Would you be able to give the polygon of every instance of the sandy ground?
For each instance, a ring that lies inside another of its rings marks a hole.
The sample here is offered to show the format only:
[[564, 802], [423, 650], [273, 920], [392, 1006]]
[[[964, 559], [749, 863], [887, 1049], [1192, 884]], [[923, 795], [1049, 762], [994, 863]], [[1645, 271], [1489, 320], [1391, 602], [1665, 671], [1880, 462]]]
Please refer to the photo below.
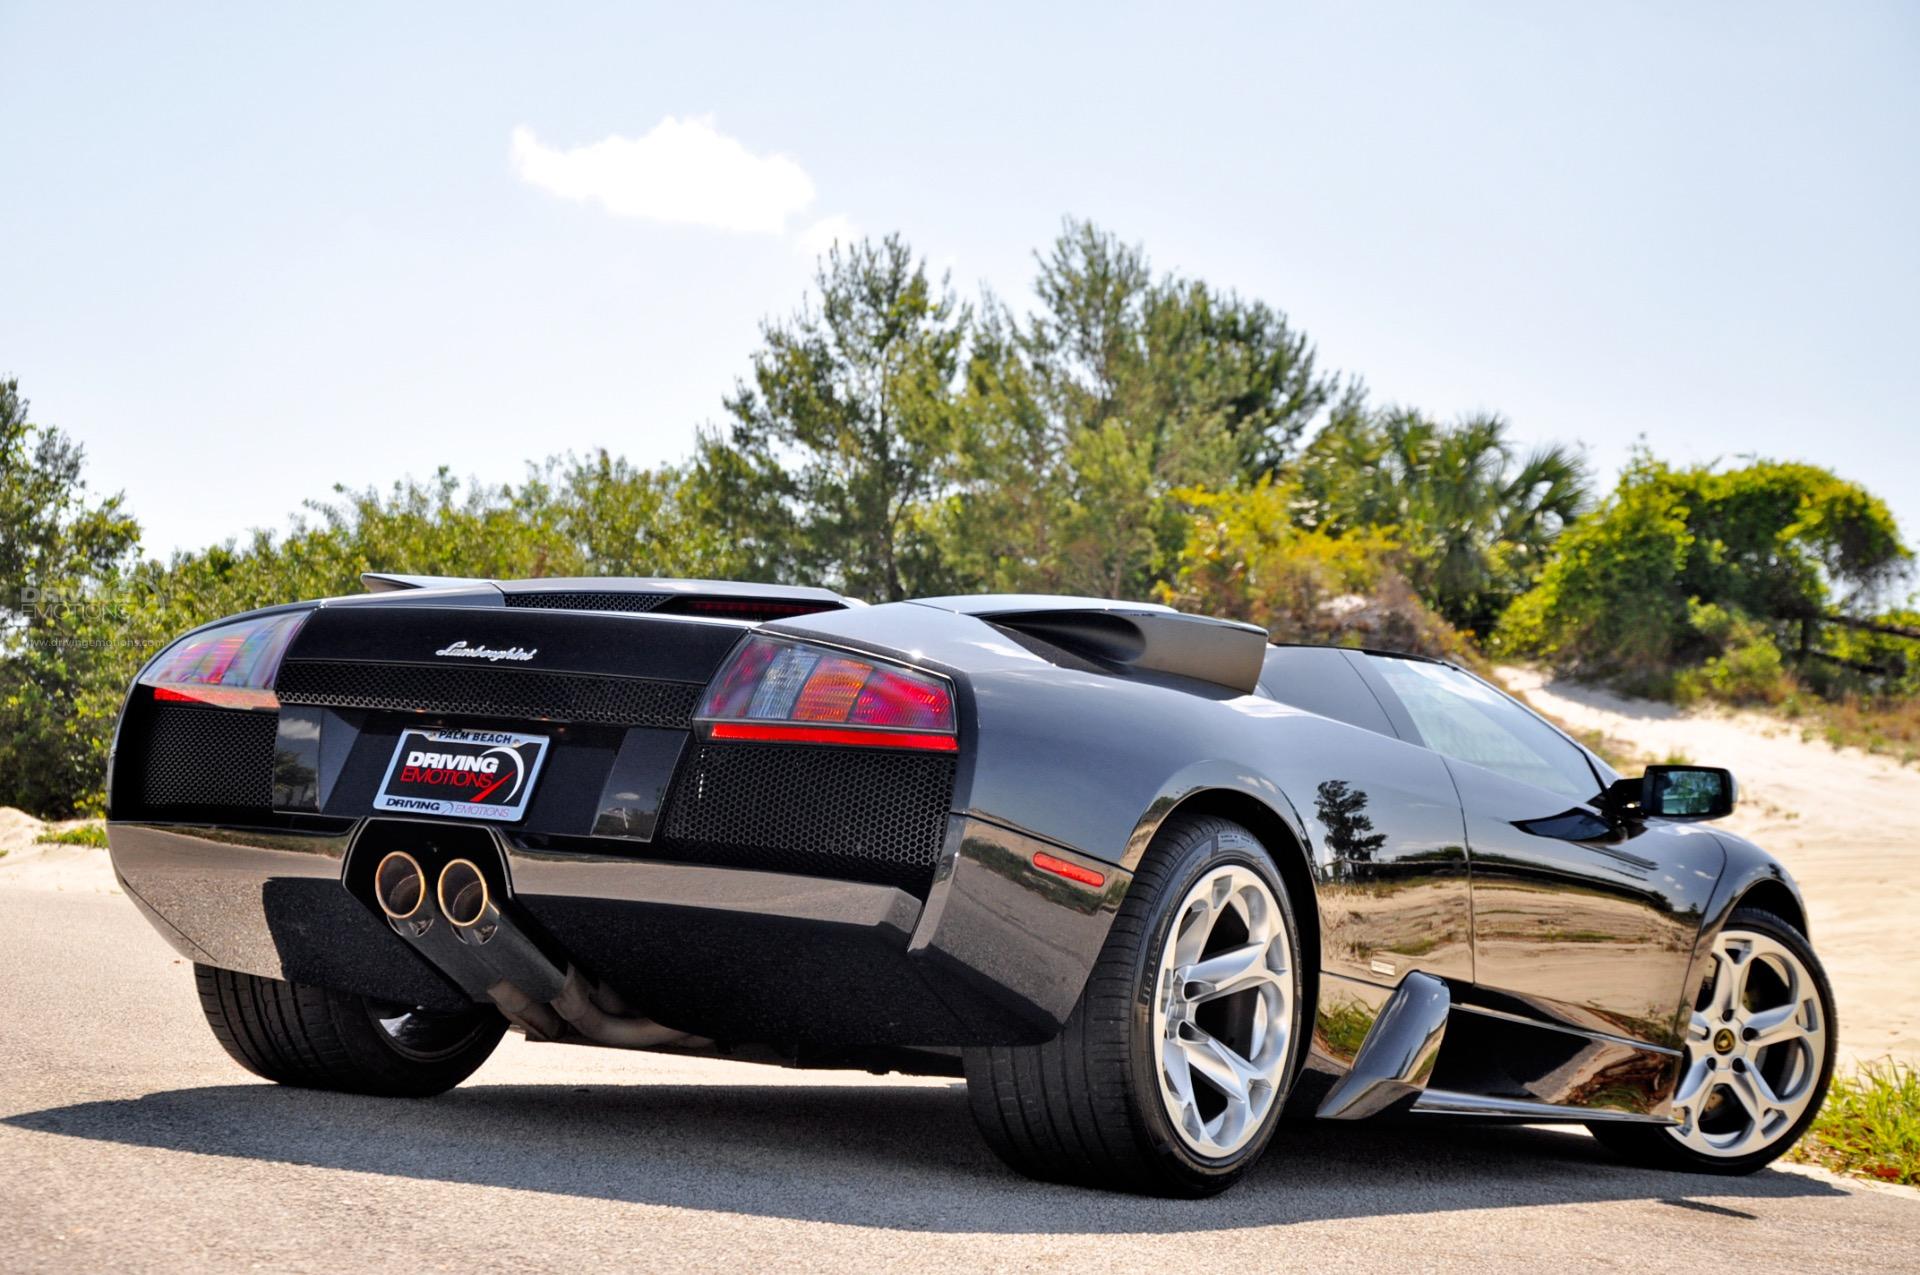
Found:
[[0, 875], [0, 1165], [6, 1166], [0, 1271], [675, 1271], [1269, 1271], [1284, 1265], [1318, 1272], [1644, 1270], [1651, 1254], [1684, 1270], [1920, 1271], [1920, 1193], [1784, 1165], [1738, 1180], [1640, 1171], [1612, 1161], [1580, 1130], [1489, 1127], [1433, 1117], [1394, 1124], [1290, 1123], [1246, 1182], [1212, 1202], [1146, 1200], [1029, 1183], [1000, 1167], [974, 1133], [961, 1089], [951, 1081], [796, 1071], [508, 1040], [464, 1086], [433, 1101], [411, 1102], [286, 1089], [258, 1082], [229, 1062], [200, 1018], [189, 970], [106, 883], [98, 850], [92, 887], [58, 854]]
[[81, 821], [47, 824], [17, 809], [0, 807], [0, 889], [24, 887], [45, 891], [120, 894], [106, 851], [89, 847], [39, 843], [36, 839], [44, 833], [68, 828]]
[[1722, 825], [1753, 840], [1781, 858], [1807, 898], [1811, 936], [1834, 982], [1843, 1054], [1857, 1061], [1892, 1056], [1920, 1063], [1920, 973], [1905, 952], [1908, 933], [1920, 911], [1920, 769], [1866, 753], [1803, 740], [1796, 725], [1757, 714], [1678, 709], [1671, 705], [1627, 698], [1516, 666], [1499, 670], [1507, 685], [1538, 707], [1578, 730], [1601, 730], [1653, 761], [1674, 757], [1732, 769], [1741, 787], [1741, 805]]

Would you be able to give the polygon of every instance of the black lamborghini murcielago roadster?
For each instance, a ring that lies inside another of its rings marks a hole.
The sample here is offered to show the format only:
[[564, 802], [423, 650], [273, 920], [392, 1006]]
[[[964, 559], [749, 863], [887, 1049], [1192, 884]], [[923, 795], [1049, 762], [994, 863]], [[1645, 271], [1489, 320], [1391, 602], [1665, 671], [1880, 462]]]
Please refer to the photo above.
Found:
[[1670, 1167], [1745, 1173], [1778, 1157], [1813, 1119], [1835, 1057], [1834, 1009], [1795, 886], [1779, 864], [1748, 841], [1705, 826], [1735, 801], [1726, 771], [1661, 765], [1632, 780], [1486, 682], [1447, 663], [1380, 652], [1270, 644], [1261, 629], [1140, 604], [1041, 596], [954, 597], [865, 606], [820, 589], [656, 579], [486, 581], [369, 575], [368, 594], [256, 611], [190, 632], [151, 660], [128, 695], [111, 762], [110, 842], [125, 891], [196, 971], [202, 1004], [219, 1042], [246, 1068], [281, 1083], [399, 1097], [446, 1091], [479, 1067], [502, 1035], [783, 1063], [964, 1076], [979, 1129], [1010, 1166], [1039, 1178], [1182, 1196], [1222, 1190], [1267, 1149], [1283, 1111], [1340, 1121], [1402, 1113], [1587, 1124], [1615, 1152]]

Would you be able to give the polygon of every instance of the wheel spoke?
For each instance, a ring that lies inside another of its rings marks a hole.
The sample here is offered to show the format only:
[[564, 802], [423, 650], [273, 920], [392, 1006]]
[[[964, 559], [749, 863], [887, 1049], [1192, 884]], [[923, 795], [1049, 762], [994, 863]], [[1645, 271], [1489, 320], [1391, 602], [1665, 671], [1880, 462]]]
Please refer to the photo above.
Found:
[[1746, 1021], [1745, 1034], [1751, 1048], [1755, 1050], [1806, 1036], [1807, 1030], [1800, 1021], [1804, 1006], [1796, 1003], [1789, 1004], [1753, 1014]]
[[1257, 1068], [1208, 1033], [1192, 1029], [1193, 1035], [1180, 1037], [1188, 1065], [1207, 1079], [1232, 1101], [1243, 1103], [1249, 1099], [1253, 1082], [1261, 1078]]
[[1726, 1083], [1725, 1087], [1746, 1111], [1756, 1130], [1765, 1124], [1767, 1116], [1771, 1109], [1754, 1083], [1757, 1078], [1753, 1072], [1735, 1072]]
[[1751, 947], [1730, 944], [1722, 952], [1710, 1014], [1712, 1018], [1724, 1021], [1729, 1018], [1741, 1003], [1745, 993], [1746, 976], [1750, 961]]
[[1180, 963], [1191, 963], [1198, 959], [1216, 920], [1216, 910], [1209, 897], [1201, 896], [1191, 900], [1184, 910], [1177, 924], [1172, 956]]
[[1697, 1098], [1704, 1097], [1705, 1086], [1713, 1074], [1712, 1064], [1705, 1058], [1699, 1058], [1694, 1060], [1688, 1068], [1675, 1092], [1673, 1102], [1676, 1106], [1693, 1104]]
[[1183, 1106], [1191, 1106], [1193, 1099], [1192, 1080], [1188, 1054], [1178, 1037], [1163, 1042], [1162, 1053], [1162, 1067], [1175, 1096]]
[[1781, 1110], [1784, 1104], [1763, 1073], [1756, 1068], [1748, 1067], [1739, 1073], [1763, 1111], [1770, 1113]]
[[1196, 1002], [1209, 1000], [1234, 993], [1254, 984], [1271, 980], [1274, 974], [1266, 965], [1270, 944], [1262, 942], [1243, 945], [1201, 960], [1180, 970], [1179, 975], [1187, 999]]

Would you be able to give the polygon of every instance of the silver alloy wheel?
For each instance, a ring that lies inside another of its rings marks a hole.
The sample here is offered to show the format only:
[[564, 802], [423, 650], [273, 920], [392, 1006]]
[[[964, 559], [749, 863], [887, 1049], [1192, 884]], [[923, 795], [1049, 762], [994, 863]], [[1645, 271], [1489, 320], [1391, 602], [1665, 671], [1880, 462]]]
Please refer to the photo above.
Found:
[[1828, 1047], [1828, 1027], [1813, 977], [1796, 954], [1774, 938], [1753, 931], [1729, 930], [1717, 937], [1712, 953], [1716, 966], [1702, 1007], [1693, 1012], [1687, 1034], [1685, 1070], [1671, 1104], [1676, 1125], [1668, 1131], [1688, 1148], [1707, 1156], [1730, 1158], [1757, 1152], [1782, 1137], [1803, 1115], [1818, 1084]]
[[1181, 902], [1160, 957], [1153, 1017], [1160, 1091], [1167, 1115], [1189, 1149], [1205, 1157], [1225, 1157], [1244, 1147], [1261, 1129], [1281, 1089], [1290, 1052], [1294, 1002], [1290, 939], [1283, 910], [1266, 882], [1250, 869], [1235, 865], [1217, 868], [1200, 879]]

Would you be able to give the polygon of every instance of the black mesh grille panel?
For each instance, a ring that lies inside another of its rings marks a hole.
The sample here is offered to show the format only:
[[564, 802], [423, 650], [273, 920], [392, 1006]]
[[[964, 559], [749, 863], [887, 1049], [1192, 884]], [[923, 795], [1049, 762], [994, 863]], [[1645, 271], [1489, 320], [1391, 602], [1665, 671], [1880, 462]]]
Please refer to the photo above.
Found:
[[668, 594], [626, 592], [603, 590], [567, 590], [507, 594], [506, 603], [510, 607], [562, 610], [591, 610], [632, 613], [648, 612], [660, 606], [670, 598]]
[[277, 715], [273, 713], [161, 704], [152, 706], [147, 728], [140, 792], [144, 806], [208, 806], [267, 809], [272, 805]]
[[956, 759], [949, 755], [791, 745], [723, 744], [698, 746], [682, 766], [667, 808], [662, 833], [649, 848], [648, 856], [882, 883], [925, 894], [940, 855], [956, 776]]
[[702, 688], [695, 684], [645, 679], [508, 670], [485, 667], [376, 664], [347, 661], [288, 661], [283, 665], [275, 688], [282, 702], [332, 707], [436, 712], [448, 714], [655, 727], [687, 727]]

